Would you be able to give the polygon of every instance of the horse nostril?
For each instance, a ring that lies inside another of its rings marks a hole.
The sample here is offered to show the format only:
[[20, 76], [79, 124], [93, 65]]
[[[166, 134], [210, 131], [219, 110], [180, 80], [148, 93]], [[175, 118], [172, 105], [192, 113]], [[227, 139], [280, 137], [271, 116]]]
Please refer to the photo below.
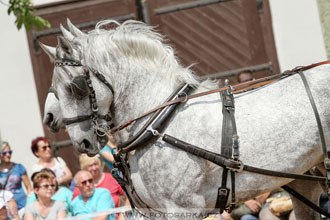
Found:
[[82, 147], [86, 150], [90, 148], [91, 148], [91, 144], [88, 140], [84, 139], [82, 142]]
[[98, 140], [102, 148], [106, 145], [108, 141], [108, 137], [105, 135], [101, 137], [98, 137]]
[[93, 145], [88, 140], [84, 139], [77, 150], [81, 153], [87, 153], [87, 155], [91, 157], [96, 155], [98, 153], [98, 149], [97, 148], [93, 148]]
[[54, 117], [52, 113], [47, 113], [47, 116], [44, 122], [45, 124], [50, 125], [50, 124], [54, 119]]

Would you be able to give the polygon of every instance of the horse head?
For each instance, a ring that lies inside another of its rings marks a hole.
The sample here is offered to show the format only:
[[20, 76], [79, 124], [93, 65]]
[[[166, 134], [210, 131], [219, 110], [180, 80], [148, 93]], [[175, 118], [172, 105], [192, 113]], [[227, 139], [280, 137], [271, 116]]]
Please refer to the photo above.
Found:
[[42, 45], [43, 50], [49, 55], [51, 61], [55, 63], [55, 67], [53, 73], [52, 86], [56, 92], [57, 97], [53, 94], [48, 94], [45, 105], [44, 123], [52, 130], [56, 131], [63, 123], [66, 127], [73, 144], [79, 152], [94, 155], [107, 143], [108, 139], [105, 132], [109, 129], [110, 115], [110, 107], [113, 100], [113, 91], [112, 87], [106, 78], [99, 78], [100, 74], [96, 67], [85, 63], [83, 54], [81, 48], [86, 34], [82, 32], [68, 21], [69, 32], [61, 26], [63, 36], [58, 36], [58, 44], [56, 49]]

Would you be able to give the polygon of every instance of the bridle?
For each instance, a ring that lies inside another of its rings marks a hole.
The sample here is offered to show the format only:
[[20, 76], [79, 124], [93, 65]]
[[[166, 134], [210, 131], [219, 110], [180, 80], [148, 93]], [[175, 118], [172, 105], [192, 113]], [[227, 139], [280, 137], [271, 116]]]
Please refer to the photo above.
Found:
[[[88, 95], [90, 103], [91, 114], [87, 115], [79, 115], [75, 117], [67, 118], [63, 118], [63, 123], [65, 126], [86, 121], [88, 120], [92, 120], [94, 130], [96, 135], [98, 139], [105, 137], [110, 129], [115, 126], [111, 123], [112, 119], [111, 115], [110, 108], [107, 114], [103, 115], [98, 113], [99, 109], [98, 110], [96, 95], [90, 77], [90, 71], [114, 94], [114, 90], [110, 83], [106, 80], [104, 76], [96, 70], [92, 68], [88, 67], [87, 68], [79, 61], [68, 59], [58, 59], [54, 61], [56, 67], [68, 66], [79, 67], [84, 67], [84, 71], [83, 75], [80, 75], [73, 78], [70, 84], [70, 88], [74, 97], [78, 100], [82, 100]], [[57, 92], [55, 88], [51, 86], [48, 92], [53, 93], [58, 100]], [[105, 120], [107, 123], [107, 125], [103, 125], [99, 123], [99, 120]]]

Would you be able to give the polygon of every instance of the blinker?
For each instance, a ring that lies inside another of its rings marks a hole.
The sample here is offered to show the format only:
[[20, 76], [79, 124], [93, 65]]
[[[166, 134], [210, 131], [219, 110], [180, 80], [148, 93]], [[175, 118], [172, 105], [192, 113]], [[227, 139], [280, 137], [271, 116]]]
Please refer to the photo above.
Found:
[[77, 100], [81, 100], [90, 94], [89, 88], [86, 80], [86, 76], [81, 75], [79, 76], [74, 77], [70, 84], [70, 87], [73, 95]]

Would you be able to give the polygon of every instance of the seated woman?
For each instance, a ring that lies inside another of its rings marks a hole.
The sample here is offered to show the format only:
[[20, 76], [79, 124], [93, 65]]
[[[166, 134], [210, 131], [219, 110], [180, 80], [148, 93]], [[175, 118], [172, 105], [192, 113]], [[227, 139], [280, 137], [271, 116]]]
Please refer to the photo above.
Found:
[[[66, 206], [67, 216], [72, 216], [71, 199], [72, 201], [73, 192], [66, 187], [62, 186], [59, 187], [57, 182], [56, 179], [55, 173], [50, 169], [49, 168], [45, 168], [38, 172], [34, 173], [31, 178], [33, 182], [34, 177], [39, 173], [46, 173], [53, 177], [53, 182], [55, 185], [55, 192], [51, 199], [55, 201], [62, 201]], [[36, 194], [33, 191], [29, 196], [27, 202], [27, 204], [29, 204], [37, 200]]]
[[35, 175], [33, 179], [33, 186], [34, 192], [37, 198], [37, 200], [27, 205], [25, 209], [24, 220], [32, 220], [36, 219], [47, 220], [52, 220], [64, 218], [66, 217], [66, 207], [64, 203], [60, 201], [56, 201], [51, 198], [54, 194], [56, 185], [54, 183], [54, 177], [47, 173], [43, 172]]
[[70, 182], [72, 178], [72, 174], [70, 170], [67, 166], [64, 160], [60, 157], [53, 157], [53, 156], [49, 140], [47, 138], [43, 137], [36, 137], [32, 142], [31, 149], [34, 155], [39, 158], [38, 162], [32, 166], [32, 170], [33, 172], [37, 172], [44, 168], [49, 168], [54, 171], [56, 175], [57, 181], [59, 185], [68, 185]]
[[27, 172], [25, 168], [22, 164], [12, 162], [11, 157], [13, 152], [8, 142], [2, 141], [0, 147], [0, 182], [3, 188], [13, 193], [15, 201], [16, 201], [19, 213], [24, 213], [24, 209], [26, 202], [27, 197], [25, 192], [23, 188], [23, 183], [25, 187], [28, 195], [32, 190], [32, 189]]

